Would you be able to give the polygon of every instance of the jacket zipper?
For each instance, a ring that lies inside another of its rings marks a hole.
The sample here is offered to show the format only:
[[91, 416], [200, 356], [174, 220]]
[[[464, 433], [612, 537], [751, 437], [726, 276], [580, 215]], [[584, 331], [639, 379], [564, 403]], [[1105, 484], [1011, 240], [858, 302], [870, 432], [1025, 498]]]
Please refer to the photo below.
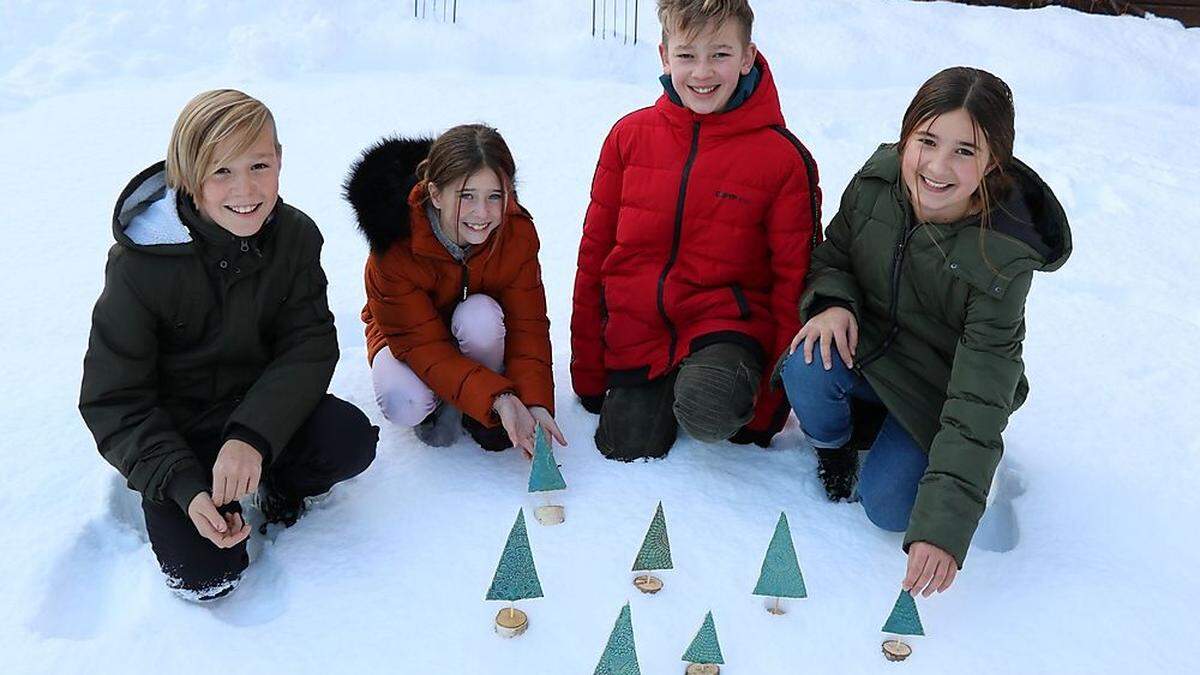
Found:
[[855, 370], [862, 371], [866, 366], [884, 355], [891, 346], [900, 329], [898, 321], [898, 307], [899, 285], [903, 260], [907, 245], [918, 227], [913, 225], [908, 227], [898, 243], [893, 258], [893, 267], [891, 281], [891, 298], [889, 308], [889, 327], [886, 333], [883, 343], [867, 356], [855, 361]]
[[675, 360], [676, 344], [678, 337], [676, 329], [665, 308], [665, 282], [670, 271], [676, 262], [681, 241], [684, 209], [687, 187], [691, 169], [698, 151], [698, 147], [700, 128], [700, 122], [693, 122], [693, 133], [689, 153], [683, 168], [676, 209], [672, 247], [668, 260], [659, 278], [657, 292], [657, 303], [659, 311], [667, 328], [670, 338], [667, 368], [671, 367]]
[[461, 273], [461, 281], [462, 291], [461, 300], [464, 301], [468, 298], [468, 288], [469, 272], [468, 267], [465, 261], [460, 261]]

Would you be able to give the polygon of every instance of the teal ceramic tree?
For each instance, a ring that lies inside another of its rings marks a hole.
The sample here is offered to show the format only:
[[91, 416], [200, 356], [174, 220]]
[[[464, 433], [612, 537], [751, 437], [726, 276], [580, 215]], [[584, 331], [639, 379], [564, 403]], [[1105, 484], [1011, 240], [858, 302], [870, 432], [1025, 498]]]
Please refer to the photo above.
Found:
[[630, 605], [626, 603], [623, 607], [616, 621], [600, 660], [593, 675], [641, 675], [637, 658], [631, 619]]
[[558, 466], [547, 436], [540, 424], [537, 428], [535, 447], [528, 484], [528, 493], [543, 492], [565, 489], [566, 485]]
[[661, 502], [659, 502], [640, 549], [632, 567], [632, 571], [647, 571], [673, 568], [670, 546], [664, 514]]
[[682, 658], [683, 661], [696, 664], [724, 664], [723, 658], [717, 636], [711, 610], [706, 616], [702, 625]]
[[883, 632], [895, 635], [910, 635], [923, 636], [924, 632], [915, 602], [911, 594], [907, 591], [901, 591], [893, 609], [882, 629]]
[[519, 600], [544, 597], [532, 555], [522, 509], [518, 513], [517, 518], [511, 530], [492, 582], [487, 594], [487, 600], [502, 600], [512, 602]]
[[795, 551], [786, 514], [781, 512], [779, 519], [765, 556], [758, 581], [752, 594], [776, 598], [776, 606], [772, 613], [782, 613], [778, 606], [778, 598], [807, 598], [805, 585]]

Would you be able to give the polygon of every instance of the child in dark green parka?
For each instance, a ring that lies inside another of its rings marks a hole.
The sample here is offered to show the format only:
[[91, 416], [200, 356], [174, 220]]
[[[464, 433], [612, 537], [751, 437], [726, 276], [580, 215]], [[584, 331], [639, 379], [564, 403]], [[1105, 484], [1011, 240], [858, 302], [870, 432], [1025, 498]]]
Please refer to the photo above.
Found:
[[[800, 306], [802, 326], [778, 371], [804, 432], [817, 452], [819, 474], [832, 501], [857, 495], [871, 521], [883, 529], [903, 532], [908, 564], [902, 588], [927, 595], [950, 587], [978, 526], [1003, 449], [1002, 431], [1028, 392], [1021, 355], [1025, 332], [1024, 307], [1034, 271], [1053, 271], [1064, 264], [1072, 249], [1067, 217], [1051, 191], [1032, 169], [1013, 157], [1014, 113], [1011, 91], [1000, 78], [979, 69], [960, 67], [942, 71], [923, 84], [904, 115], [899, 144], [881, 146], [851, 181], [821, 245], [814, 250], [808, 288]], [[862, 441], [865, 412], [875, 408], [883, 419], [873, 439]], [[858, 449], [870, 446], [859, 472]]]

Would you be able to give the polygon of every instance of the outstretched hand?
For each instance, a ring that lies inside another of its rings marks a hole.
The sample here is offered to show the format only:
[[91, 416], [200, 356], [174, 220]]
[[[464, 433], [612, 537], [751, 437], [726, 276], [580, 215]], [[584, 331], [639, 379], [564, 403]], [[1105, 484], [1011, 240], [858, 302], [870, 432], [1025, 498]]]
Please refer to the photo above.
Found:
[[499, 417], [502, 426], [506, 432], [513, 446], [521, 448], [527, 458], [532, 458], [534, 446], [536, 429], [536, 423], [531, 413], [517, 397], [510, 393], [498, 395], [493, 404], [493, 409]]
[[250, 532], [250, 526], [244, 522], [240, 513], [221, 514], [207, 492], [199, 492], [188, 505], [187, 514], [200, 535], [207, 539], [219, 548], [227, 549], [233, 547], [247, 538]]
[[560, 446], [564, 447], [568, 445], [567, 441], [557, 425], [553, 417], [546, 408], [539, 406], [533, 406], [528, 409], [535, 420]]
[[957, 570], [957, 562], [951, 554], [932, 544], [923, 541], [913, 543], [909, 546], [907, 572], [901, 587], [913, 595], [921, 593], [925, 598], [936, 592], [943, 592], [951, 586], [955, 578]]

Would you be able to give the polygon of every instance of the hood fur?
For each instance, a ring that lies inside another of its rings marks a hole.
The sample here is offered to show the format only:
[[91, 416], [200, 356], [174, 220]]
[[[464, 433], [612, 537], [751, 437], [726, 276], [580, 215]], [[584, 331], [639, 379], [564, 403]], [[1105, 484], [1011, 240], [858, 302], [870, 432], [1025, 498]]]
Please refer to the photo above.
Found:
[[343, 185], [343, 194], [355, 210], [359, 229], [368, 240], [372, 254], [382, 254], [397, 240], [407, 237], [410, 232], [409, 194], [418, 182], [415, 171], [419, 163], [426, 158], [433, 142], [432, 138], [387, 137], [369, 147], [352, 166]]

